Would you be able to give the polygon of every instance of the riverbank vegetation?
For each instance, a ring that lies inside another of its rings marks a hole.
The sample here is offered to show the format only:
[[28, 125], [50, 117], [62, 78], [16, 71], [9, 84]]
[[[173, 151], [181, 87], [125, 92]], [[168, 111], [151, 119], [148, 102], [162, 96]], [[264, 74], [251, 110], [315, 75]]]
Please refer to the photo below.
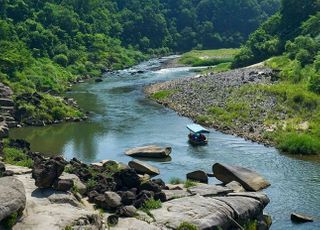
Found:
[[[238, 67], [256, 63], [271, 57], [266, 63], [266, 65], [279, 71], [279, 81], [275, 84], [271, 86], [258, 86], [259, 94], [271, 95], [277, 98], [278, 103], [282, 106], [280, 109], [288, 115], [286, 120], [276, 117], [271, 118], [265, 122], [278, 125], [277, 131], [265, 135], [277, 143], [278, 147], [285, 152], [296, 154], [320, 154], [320, 122], [319, 118], [320, 110], [320, 42], [319, 38], [320, 32], [319, 26], [320, 18], [320, 3], [317, 1], [296, 1], [298, 2], [283, 1], [280, 12], [273, 16], [268, 20], [256, 31], [250, 35], [249, 39], [240, 50], [233, 63], [233, 67]], [[247, 92], [255, 93], [256, 89], [252, 89]]]
[[229, 64], [234, 60], [234, 56], [238, 53], [239, 49], [218, 49], [214, 50], [194, 50], [186, 53], [182, 55], [179, 59], [179, 63], [182, 64], [195, 67], [200, 66], [210, 66], [229, 63], [227, 64]]
[[[28, 101], [17, 100], [17, 107], [20, 111], [24, 111], [27, 116], [22, 117], [21, 121], [40, 120], [48, 123], [65, 118], [69, 116], [82, 118], [83, 114], [73, 107], [65, 103], [61, 103], [61, 98], [55, 97], [66, 90], [70, 84], [82, 79], [99, 76], [105, 71], [125, 68], [135, 64], [151, 56], [191, 50], [192, 48], [205, 49], [223, 47], [237, 47], [264, 20], [279, 8], [279, 0], [249, 1], [229, 1], [225, 3], [218, 1], [184, 1], [174, 2], [165, 0], [121, 1], [108, 0], [86, 1], [52, 1], [16, 0], [12, 1], [2, 0], [0, 8], [0, 80], [12, 88], [16, 97], [26, 93], [31, 94], [36, 92], [42, 97], [47, 99], [45, 106], [34, 104]], [[225, 17], [226, 11], [231, 13], [229, 17]], [[54, 110], [48, 109], [47, 103]]]

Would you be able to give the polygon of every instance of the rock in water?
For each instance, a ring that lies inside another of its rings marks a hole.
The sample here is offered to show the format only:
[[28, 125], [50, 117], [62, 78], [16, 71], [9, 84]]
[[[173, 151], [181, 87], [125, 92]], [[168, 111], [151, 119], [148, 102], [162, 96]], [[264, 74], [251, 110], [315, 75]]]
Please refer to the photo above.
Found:
[[23, 185], [20, 181], [13, 177], [4, 177], [0, 179], [0, 221], [9, 216], [15, 213], [19, 213], [20, 214], [24, 210], [26, 203], [26, 199], [25, 190]]
[[258, 191], [267, 187], [271, 184], [260, 175], [258, 173], [243, 167], [226, 165], [218, 163], [217, 163], [213, 165], [213, 172], [216, 178], [226, 184], [231, 183], [229, 182], [235, 181], [239, 182], [246, 190], [251, 191]]
[[208, 177], [206, 173], [203, 171], [199, 170], [197, 171], [191, 172], [186, 175], [187, 179], [198, 182], [203, 183], [208, 183]]
[[168, 157], [171, 153], [172, 149], [171, 147], [167, 147], [163, 148], [158, 146], [152, 145], [148, 146], [146, 146], [134, 148], [129, 150], [125, 152], [126, 154], [127, 155], [133, 157], [140, 157], [157, 158], [164, 158]]
[[292, 213], [291, 216], [291, 220], [294, 222], [299, 223], [312, 222], [314, 221], [313, 218], [305, 215], [304, 214]]
[[159, 169], [158, 169], [155, 167], [143, 162], [137, 160], [133, 160], [128, 163], [129, 167], [130, 167], [136, 170], [137, 174], [138, 173], [153, 175], [159, 175], [160, 173]]
[[65, 163], [63, 159], [59, 157], [57, 157], [39, 163], [35, 165], [32, 171], [32, 176], [35, 180], [35, 185], [40, 188], [51, 188], [56, 181], [64, 171]]

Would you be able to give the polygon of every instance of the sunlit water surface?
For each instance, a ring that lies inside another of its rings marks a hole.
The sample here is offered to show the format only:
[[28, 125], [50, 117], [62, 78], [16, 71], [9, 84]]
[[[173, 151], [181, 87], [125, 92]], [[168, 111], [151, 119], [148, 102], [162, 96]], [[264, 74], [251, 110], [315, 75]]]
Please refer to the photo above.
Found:
[[[274, 222], [271, 229], [320, 229], [320, 161], [292, 158], [280, 154], [275, 148], [271, 148], [236, 137], [230, 135], [226, 135], [214, 130], [209, 135], [209, 145], [202, 147], [191, 147], [187, 142], [187, 132], [186, 125], [192, 121], [187, 118], [179, 116], [173, 111], [155, 103], [145, 97], [143, 87], [148, 84], [155, 82], [187, 77], [197, 74], [188, 67], [171, 69], [151, 70], [160, 64], [158, 60], [152, 60], [130, 69], [107, 75], [102, 83], [89, 82], [75, 86], [70, 96], [75, 98], [81, 107], [93, 112], [88, 122], [62, 124], [38, 128], [30, 127], [12, 130], [10, 134], [12, 138], [25, 138], [33, 145], [31, 150], [55, 154], [61, 154], [68, 158], [76, 157], [88, 163], [95, 162], [106, 159], [111, 159], [126, 163], [132, 159], [123, 154], [125, 150], [136, 146], [154, 144], [174, 147], [171, 161], [161, 162], [145, 160], [161, 169], [161, 178], [167, 181], [174, 176], [184, 179], [186, 173], [198, 169], [210, 172], [213, 164], [217, 162], [239, 165], [256, 170], [263, 175], [271, 182], [272, 186], [265, 190], [272, 201], [265, 211], [272, 215]], [[317, 222], [300, 225], [293, 225], [290, 220], [290, 214], [295, 211], [315, 216]], [[145, 70], [143, 74], [131, 74], [138, 70]]]

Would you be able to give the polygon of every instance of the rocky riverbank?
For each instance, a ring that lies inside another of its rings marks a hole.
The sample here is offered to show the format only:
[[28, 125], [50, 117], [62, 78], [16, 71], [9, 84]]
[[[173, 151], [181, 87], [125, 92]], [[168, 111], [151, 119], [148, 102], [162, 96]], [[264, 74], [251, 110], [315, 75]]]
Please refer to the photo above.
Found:
[[[166, 184], [160, 179], [152, 179], [153, 176], [160, 174], [159, 170], [148, 164], [136, 160], [130, 161], [128, 165], [108, 160], [88, 165], [74, 158], [70, 162], [60, 157], [45, 158], [37, 153], [30, 152], [26, 143], [22, 141], [11, 141], [18, 149], [23, 149], [27, 157], [32, 159], [33, 164], [32, 168], [27, 168], [0, 163], [0, 228], [15, 229], [119, 229], [145, 230], [153, 229], [186, 229], [182, 227], [188, 225], [188, 229], [214, 229], [220, 227], [224, 229], [242, 229], [246, 226], [253, 225], [259, 229], [269, 229], [271, 222], [270, 218], [262, 213], [269, 202], [267, 195], [259, 191], [270, 184], [255, 172], [241, 167], [219, 164], [213, 165], [212, 172], [222, 183], [218, 185], [208, 183], [208, 177], [205, 172], [197, 171], [189, 173], [186, 177], [193, 180], [182, 184]], [[6, 156], [3, 156], [2, 160], [6, 161]]]
[[264, 137], [266, 132], [272, 132], [275, 127], [271, 124], [264, 123], [271, 115], [276, 117], [284, 119], [289, 115], [278, 109], [277, 98], [271, 94], [265, 95], [245, 94], [246, 87], [252, 89], [256, 86], [262, 85], [266, 86], [274, 84], [278, 80], [277, 72], [263, 66], [259, 65], [216, 74], [210, 73], [189, 78], [170, 81], [147, 86], [145, 91], [151, 98], [164, 105], [178, 112], [180, 115], [189, 117], [198, 122], [221, 131], [228, 134], [234, 134], [251, 140], [268, 144], [274, 144]]

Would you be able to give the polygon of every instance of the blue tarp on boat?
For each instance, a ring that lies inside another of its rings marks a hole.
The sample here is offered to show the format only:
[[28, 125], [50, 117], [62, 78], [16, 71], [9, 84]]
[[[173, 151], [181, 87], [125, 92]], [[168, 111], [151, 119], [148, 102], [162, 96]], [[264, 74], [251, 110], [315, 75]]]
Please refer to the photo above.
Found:
[[207, 133], [211, 132], [200, 125], [196, 124], [189, 124], [191, 125], [187, 125], [187, 127], [191, 132], [196, 133]]

